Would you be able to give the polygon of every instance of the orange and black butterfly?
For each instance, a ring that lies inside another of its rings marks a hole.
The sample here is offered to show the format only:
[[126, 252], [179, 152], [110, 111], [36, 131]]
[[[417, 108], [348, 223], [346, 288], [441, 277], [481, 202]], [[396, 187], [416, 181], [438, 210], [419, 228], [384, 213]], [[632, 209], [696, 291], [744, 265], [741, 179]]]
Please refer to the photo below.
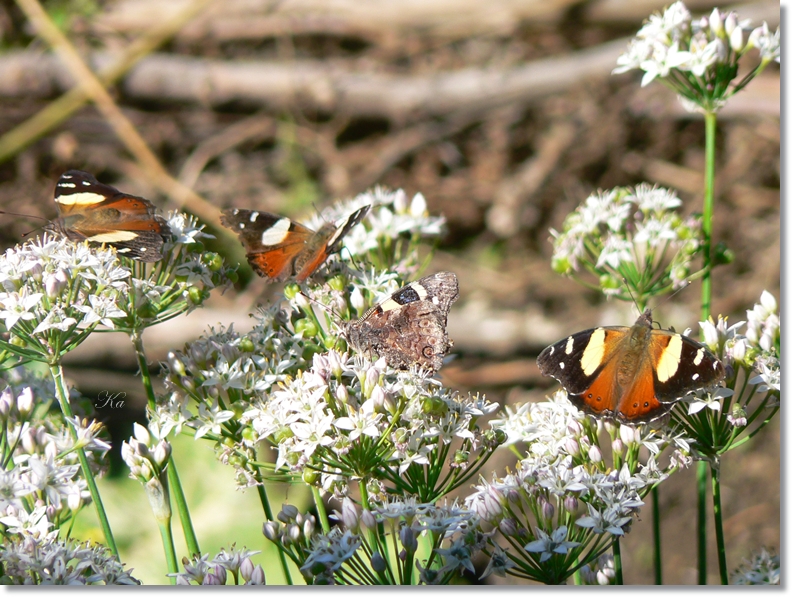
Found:
[[269, 213], [242, 209], [229, 209], [224, 211], [221, 220], [223, 225], [236, 232], [246, 251], [246, 256], [253, 270], [268, 281], [282, 281], [293, 276], [299, 284], [312, 275], [327, 259], [331, 254], [340, 250], [343, 237], [368, 214], [370, 206], [366, 205], [335, 224], [325, 224], [319, 231], [314, 231], [288, 218]]
[[59, 218], [50, 223], [47, 228], [63, 235], [72, 240], [112, 245], [120, 255], [145, 262], [155, 262], [162, 258], [161, 250], [165, 240], [171, 237], [171, 232], [165, 219], [157, 213], [156, 207], [149, 200], [124, 193], [113, 187], [99, 182], [89, 173], [77, 170], [69, 170], [61, 176], [55, 188], [55, 200], [59, 213]]
[[651, 311], [647, 309], [632, 327], [620, 326], [594, 328], [576, 333], [544, 349], [536, 360], [541, 372], [558, 380], [567, 391], [571, 402], [582, 411], [600, 418], [613, 418], [622, 423], [634, 424], [652, 421], [666, 414], [675, 403], [691, 391], [717, 384], [725, 377], [724, 366], [707, 347], [683, 335], [665, 329], [654, 329]]

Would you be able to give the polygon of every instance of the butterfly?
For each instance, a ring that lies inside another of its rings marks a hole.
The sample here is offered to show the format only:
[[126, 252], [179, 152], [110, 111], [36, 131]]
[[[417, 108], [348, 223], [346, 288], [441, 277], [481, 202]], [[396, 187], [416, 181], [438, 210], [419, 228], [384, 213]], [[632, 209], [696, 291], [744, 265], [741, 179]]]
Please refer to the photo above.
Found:
[[114, 246], [119, 254], [144, 262], [155, 262], [162, 258], [162, 246], [165, 240], [171, 237], [171, 231], [165, 219], [156, 213], [156, 208], [149, 200], [124, 193], [111, 186], [98, 182], [94, 176], [84, 171], [70, 170], [62, 174], [55, 187], [55, 200], [60, 216], [46, 227], [76, 242], [86, 241]]
[[306, 280], [326, 261], [329, 256], [340, 249], [342, 240], [368, 213], [371, 206], [367, 204], [336, 224], [325, 223], [318, 231], [314, 231], [288, 218], [269, 213], [242, 209], [225, 209], [220, 219], [224, 226], [235, 231], [244, 247], [248, 261], [256, 273], [269, 281], [282, 281], [292, 276], [300, 283]]
[[456, 274], [449, 272], [439, 272], [406, 285], [369, 310], [360, 319], [342, 324], [343, 335], [357, 352], [384, 357], [388, 365], [396, 369], [409, 369], [413, 364], [435, 372], [442, 366], [443, 359], [453, 344], [446, 331], [448, 313], [451, 305], [460, 296]]
[[724, 366], [707, 347], [683, 335], [665, 329], [654, 329], [651, 310], [646, 309], [632, 327], [620, 326], [594, 328], [576, 333], [544, 349], [536, 360], [541, 372], [558, 380], [567, 391], [571, 402], [582, 411], [599, 418], [614, 418], [621, 423], [634, 424], [649, 422], [661, 417], [671, 409], [674, 403], [691, 391], [717, 384], [725, 377]]

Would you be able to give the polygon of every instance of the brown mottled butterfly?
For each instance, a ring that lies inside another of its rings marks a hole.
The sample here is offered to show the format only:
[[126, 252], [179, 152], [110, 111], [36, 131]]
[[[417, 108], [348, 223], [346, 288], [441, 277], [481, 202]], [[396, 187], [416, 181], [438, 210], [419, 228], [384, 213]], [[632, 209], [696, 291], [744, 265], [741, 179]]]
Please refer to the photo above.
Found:
[[440, 272], [425, 277], [406, 285], [367, 311], [360, 319], [342, 324], [343, 334], [355, 350], [383, 357], [390, 366], [397, 369], [407, 369], [414, 364], [436, 372], [442, 365], [443, 359], [453, 344], [446, 332], [448, 314], [451, 304], [460, 296], [456, 274], [449, 272]]
[[571, 402], [584, 412], [600, 418], [614, 418], [622, 423], [635, 424], [652, 421], [662, 416], [670, 410], [675, 402], [694, 390], [717, 384], [725, 377], [723, 365], [707, 347], [683, 335], [665, 329], [654, 329], [651, 310], [647, 309], [632, 327], [620, 326], [595, 328], [576, 333], [544, 349], [536, 360], [541, 372], [558, 380], [567, 391]]

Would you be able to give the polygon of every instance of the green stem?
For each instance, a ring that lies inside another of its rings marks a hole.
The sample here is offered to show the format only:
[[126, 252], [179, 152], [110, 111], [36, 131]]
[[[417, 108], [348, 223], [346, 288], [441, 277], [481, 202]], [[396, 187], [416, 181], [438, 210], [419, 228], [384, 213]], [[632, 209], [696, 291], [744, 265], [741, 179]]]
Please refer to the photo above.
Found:
[[715, 137], [717, 121], [716, 113], [708, 111], [705, 115], [705, 178], [704, 201], [702, 223], [703, 242], [702, 247], [705, 273], [702, 278], [701, 321], [705, 321], [711, 316], [711, 297], [712, 293], [711, 276], [712, 256], [711, 252], [712, 238], [712, 222], [714, 206], [715, 147]]
[[618, 537], [614, 540], [613, 544], [614, 564], [616, 576], [615, 581], [615, 585], [624, 586], [623, 575], [621, 554], [620, 545], [620, 540]]
[[[193, 555], [201, 553], [197, 538], [192, 522], [186, 498], [175, 463], [174, 455], [171, 454], [167, 469], [168, 481], [178, 514], [189, 553]], [[156, 408], [156, 401], [149, 368], [147, 362], [142, 339], [142, 331], [130, 334], [135, 350], [142, 382], [146, 392], [149, 409], [154, 413]]]
[[658, 486], [654, 486], [651, 491], [652, 495], [652, 514], [653, 530], [654, 552], [655, 585], [663, 585], [662, 572], [661, 532], [661, 526], [660, 521], [661, 519], [659, 501], [659, 490]]
[[325, 505], [319, 490], [315, 485], [311, 485], [311, 489], [314, 501], [320, 521], [324, 533], [329, 533], [331, 529], [329, 519]]
[[697, 503], [698, 551], [698, 584], [703, 585], [707, 585], [707, 556], [706, 533], [706, 497], [707, 475], [707, 463], [704, 461], [698, 461], [696, 470], [697, 478], [697, 487], [698, 499]]
[[729, 585], [726, 558], [726, 554], [723, 527], [723, 522], [721, 502], [721, 495], [719, 477], [719, 472], [713, 465], [711, 468], [714, 516], [720, 579], [722, 585]]
[[[101, 524], [107, 545], [120, 562], [119, 554], [100, 495], [83, 447], [76, 448], [83, 474], [85, 478]], [[69, 401], [68, 391], [65, 385], [61, 363], [49, 364], [50, 373], [54, 382], [58, 398], [64, 417], [74, 418]], [[76, 430], [71, 423], [66, 423], [76, 446], [78, 441]]]
[[[274, 520], [272, 511], [263, 481], [259, 472], [256, 470], [255, 475], [257, 482], [256, 488], [265, 514], [266, 520], [270, 521]], [[286, 559], [285, 555], [281, 549], [278, 549], [278, 552], [282, 570], [287, 584], [291, 586], [293, 583]]]
[[[166, 560], [169, 573], [174, 573], [178, 572], [178, 564], [176, 556], [172, 530], [170, 522], [158, 522], [158, 523], [164, 550], [166, 556]], [[170, 581], [171, 585], [175, 585], [177, 577], [171, 576]]]

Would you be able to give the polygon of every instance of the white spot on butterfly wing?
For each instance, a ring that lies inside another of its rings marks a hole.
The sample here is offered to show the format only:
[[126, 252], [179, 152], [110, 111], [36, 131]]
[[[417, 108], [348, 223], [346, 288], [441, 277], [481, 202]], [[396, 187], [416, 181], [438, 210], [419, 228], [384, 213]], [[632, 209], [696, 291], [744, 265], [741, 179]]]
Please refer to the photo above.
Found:
[[249, 218], [250, 222], [252, 223], [256, 221], [259, 215], [259, 212], [252, 212]]
[[694, 365], [699, 366], [702, 361], [705, 354], [703, 346], [702, 348], [699, 348], [695, 356], [693, 361]]
[[288, 235], [291, 222], [288, 218], [281, 218], [275, 222], [272, 226], [263, 232], [261, 236], [261, 241], [264, 246], [274, 246], [283, 242]]
[[606, 331], [602, 328], [597, 328], [592, 333], [580, 361], [581, 368], [586, 376], [591, 376], [595, 372], [602, 362], [604, 356]]
[[668, 344], [662, 353], [658, 362], [656, 372], [658, 381], [662, 383], [666, 382], [675, 375], [679, 366], [683, 344], [682, 337], [678, 334], [674, 334], [670, 339]]
[[560, 362], [559, 364], [559, 368], [563, 370], [565, 368], [565, 364], [564, 362]]
[[74, 194], [58, 196], [55, 200], [56, 202], [63, 205], [91, 205], [99, 203], [105, 200], [105, 197], [101, 194], [89, 192], [79, 192]]
[[567, 355], [571, 354], [574, 346], [574, 340], [572, 336], [570, 336], [567, 341], [566, 347], [565, 348], [565, 352]]
[[77, 186], [73, 183], [60, 182], [58, 185], [59, 187], [66, 188], [74, 188]]

